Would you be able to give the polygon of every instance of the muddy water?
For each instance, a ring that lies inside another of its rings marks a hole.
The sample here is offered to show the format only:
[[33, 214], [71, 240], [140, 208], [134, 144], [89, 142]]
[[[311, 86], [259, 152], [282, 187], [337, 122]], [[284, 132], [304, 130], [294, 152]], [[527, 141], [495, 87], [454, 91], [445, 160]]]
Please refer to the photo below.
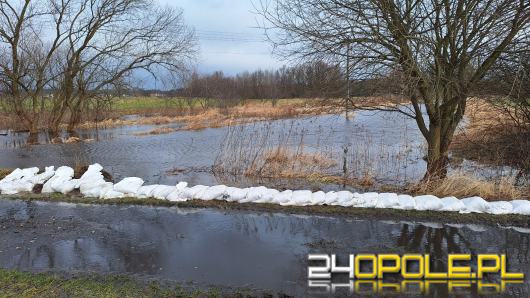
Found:
[[[307, 253], [334, 253], [344, 256], [350, 253], [429, 253], [435, 258], [435, 270], [444, 270], [447, 253], [507, 253], [510, 270], [530, 274], [530, 230], [471, 225], [462, 226], [438, 223], [394, 222], [371, 220], [231, 211], [138, 207], [98, 206], [0, 200], [0, 244], [0, 267], [35, 272], [95, 272], [105, 274], [126, 274], [142, 279], [157, 279], [179, 283], [193, 282], [197, 287], [214, 286], [237, 288], [260, 289], [275, 293], [281, 292], [300, 296], [319, 292], [323, 289], [307, 287]], [[507, 293], [527, 296], [530, 292], [528, 283], [506, 286]], [[431, 285], [431, 294], [447, 295], [447, 285]], [[493, 277], [490, 282], [498, 282]]]
[[[184, 180], [194, 184], [205, 184], [209, 185], [221, 183], [240, 186], [248, 186], [262, 183], [271, 186], [283, 183], [278, 182], [232, 179], [228, 177], [215, 177], [210, 170], [218, 154], [230, 131], [241, 130], [240, 135], [255, 139], [258, 147], [264, 134], [268, 136], [268, 142], [285, 142], [286, 135], [290, 145], [297, 149], [302, 143], [305, 151], [322, 153], [338, 161], [335, 171], [340, 174], [343, 167], [342, 162], [346, 156], [349, 171], [361, 173], [368, 170], [378, 181], [386, 183], [404, 183], [421, 178], [425, 170], [423, 139], [413, 120], [396, 113], [383, 112], [357, 111], [353, 117], [347, 118], [342, 115], [326, 115], [255, 123], [231, 128], [226, 127], [196, 131], [178, 131], [170, 134], [138, 136], [134, 133], [149, 131], [156, 126], [131, 126], [93, 131], [79, 131], [81, 137], [98, 140], [94, 142], [74, 144], [46, 144], [49, 140], [43, 135], [39, 138], [43, 145], [25, 146], [26, 135], [22, 134], [12, 134], [8, 136], [0, 137], [0, 167], [18, 167], [85, 164], [99, 162], [118, 179], [127, 176], [136, 176], [144, 178], [149, 183], [173, 184], [179, 180]], [[463, 160], [456, 168], [478, 169], [482, 175], [495, 175], [507, 169], [481, 167]], [[291, 183], [283, 186], [293, 188], [312, 188], [309, 182]], [[173, 175], [168, 175], [168, 171], [175, 170]], [[348, 153], [344, 154], [346, 148]]]

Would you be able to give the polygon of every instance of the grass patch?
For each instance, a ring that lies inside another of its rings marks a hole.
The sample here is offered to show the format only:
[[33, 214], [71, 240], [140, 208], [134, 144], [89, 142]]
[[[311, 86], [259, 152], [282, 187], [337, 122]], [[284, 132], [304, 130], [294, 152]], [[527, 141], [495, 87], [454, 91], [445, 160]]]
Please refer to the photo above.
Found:
[[44, 273], [36, 274], [15, 271], [11, 271], [0, 269], [0, 286], [1, 290], [0, 297], [114, 297], [118, 298], [127, 297], [221, 297], [220, 291], [214, 288], [206, 291], [185, 289], [178, 286], [171, 288], [162, 286], [159, 282], [141, 283], [124, 276], [99, 276], [95, 275], [76, 277], [64, 277], [57, 274]]

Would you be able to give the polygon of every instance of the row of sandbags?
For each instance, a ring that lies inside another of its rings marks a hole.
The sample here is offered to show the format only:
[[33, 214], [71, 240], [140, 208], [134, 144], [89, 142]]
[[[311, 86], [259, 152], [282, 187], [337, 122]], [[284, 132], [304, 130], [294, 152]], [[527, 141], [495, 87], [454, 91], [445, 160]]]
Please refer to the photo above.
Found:
[[31, 191], [36, 184], [43, 184], [42, 192], [47, 193], [57, 192], [67, 194], [77, 188], [84, 197], [107, 199], [113, 199], [126, 197], [143, 198], [154, 198], [176, 202], [196, 199], [201, 200], [221, 200], [245, 203], [273, 203], [285, 206], [334, 205], [346, 207], [373, 208], [388, 208], [404, 210], [416, 210], [449, 211], [464, 213], [516, 214], [530, 215], [530, 201], [525, 200], [503, 201], [488, 202], [479, 197], [474, 197], [459, 199], [452, 197], [439, 198], [432, 195], [424, 195], [413, 197], [409, 195], [400, 195], [393, 193], [353, 193], [348, 191], [312, 192], [308, 190], [290, 190], [280, 191], [261, 186], [257, 187], [243, 188], [228, 187], [223, 185], [211, 186], [197, 185], [189, 188], [186, 182], [180, 182], [176, 186], [160, 185], [144, 185], [142, 178], [128, 177], [117, 183], [106, 182], [101, 172], [103, 168], [100, 164], [94, 164], [78, 179], [74, 179], [74, 169], [62, 166], [54, 171], [54, 167], [47, 167], [44, 172], [39, 174], [39, 168], [17, 169], [0, 181], [0, 194], [12, 194]]

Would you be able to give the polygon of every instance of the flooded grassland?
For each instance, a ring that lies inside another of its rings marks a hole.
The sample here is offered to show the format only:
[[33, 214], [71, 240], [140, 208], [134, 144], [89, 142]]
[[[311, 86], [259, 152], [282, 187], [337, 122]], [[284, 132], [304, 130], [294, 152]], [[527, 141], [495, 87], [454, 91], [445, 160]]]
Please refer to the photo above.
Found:
[[[332, 206], [295, 207], [196, 201], [174, 204], [165, 201], [122, 199], [101, 202], [74, 196], [23, 195], [0, 199], [0, 222], [1, 232], [0, 268], [34, 273], [45, 272], [68, 274], [88, 272], [105, 276], [126, 275], [141, 281], [154, 280], [201, 289], [212, 288], [231, 293], [242, 289], [254, 293], [288, 294], [303, 297], [317, 295], [307, 281], [307, 253], [334, 253], [344, 256], [350, 253], [429, 253], [434, 259], [435, 269], [445, 270], [447, 253], [506, 253], [509, 257], [511, 270], [530, 274], [529, 216], [508, 216], [347, 208]], [[348, 115], [328, 113], [229, 125], [194, 130], [186, 128], [182, 122], [119, 125], [101, 129], [79, 129], [78, 138], [93, 141], [54, 145], [45, 134], [40, 135], [40, 145], [27, 146], [25, 133], [11, 133], [0, 137], [0, 168], [9, 168], [58, 165], [78, 166], [99, 163], [118, 181], [129, 176], [141, 177], [149, 184], [173, 185], [184, 180], [191, 185], [225, 185], [243, 187], [262, 185], [279, 189], [290, 189], [412, 192], [409, 186], [421, 180], [426, 167], [424, 141], [413, 120], [394, 113], [366, 111], [357, 111]], [[507, 196], [499, 197], [498, 186], [491, 191], [483, 186], [469, 191], [490, 199], [528, 198], [528, 180], [512, 181], [521, 171], [513, 166], [482, 163], [451, 155], [450, 173], [485, 183], [505, 179], [517, 187], [503, 192]], [[530, 292], [528, 284], [507, 285], [505, 294], [527, 296]], [[449, 293], [446, 285], [435, 285], [430, 294], [444, 297]], [[127, 116], [124, 121], [136, 121], [134, 116]]]

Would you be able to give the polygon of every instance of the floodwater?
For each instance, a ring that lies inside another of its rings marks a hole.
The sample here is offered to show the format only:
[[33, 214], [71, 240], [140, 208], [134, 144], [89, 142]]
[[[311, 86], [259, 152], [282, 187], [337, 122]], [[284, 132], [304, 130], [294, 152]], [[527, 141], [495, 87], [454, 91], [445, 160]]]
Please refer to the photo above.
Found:
[[[445, 271], [447, 253], [481, 253], [508, 254], [509, 271], [530, 274], [530, 229], [473, 225], [458, 225], [447, 223], [400, 222], [348, 218], [233, 211], [143, 207], [137, 206], [101, 206], [0, 200], [0, 244], [0, 267], [24, 271], [72, 273], [79, 272], [93, 272], [103, 274], [125, 274], [141, 279], [155, 279], [201, 287], [240, 288], [264, 290], [272, 294], [282, 293], [303, 297], [325, 294], [326, 288], [309, 287], [307, 276], [307, 253], [334, 253], [345, 258], [352, 253], [429, 253], [434, 260], [434, 270]], [[528, 283], [506, 285], [504, 294], [529, 297], [530, 287]], [[448, 284], [434, 284], [429, 287], [429, 294], [444, 297], [448, 294]], [[454, 290], [465, 295], [476, 294], [476, 285]], [[347, 288], [338, 287], [335, 294], [351, 294]], [[488, 283], [501, 283], [496, 277], [487, 277]], [[345, 283], [335, 280], [336, 285]]]
[[[151, 130], [157, 126], [129, 126], [99, 130], [79, 130], [80, 137], [98, 140], [94, 142], [71, 144], [49, 144], [44, 134], [40, 138], [42, 145], [25, 146], [26, 134], [16, 134], [0, 137], [0, 167], [7, 168], [58, 165], [74, 166], [80, 164], [99, 163], [118, 180], [127, 176], [141, 176], [147, 183], [173, 184], [181, 180], [194, 184], [227, 184], [241, 187], [262, 184], [272, 187], [315, 188], [310, 182], [280, 181], [261, 181], [214, 175], [211, 169], [228, 138], [245, 138], [253, 149], [263, 146], [271, 147], [275, 144], [287, 144], [296, 150], [303, 147], [304, 152], [320, 153], [338, 162], [331, 174], [342, 174], [345, 159], [348, 171], [358, 175], [369, 174], [379, 182], [393, 184], [401, 184], [420, 179], [424, 173], [426, 166], [424, 159], [425, 151], [424, 141], [413, 120], [397, 113], [384, 112], [358, 111], [350, 119], [342, 115], [326, 115], [269, 121], [229, 127], [215, 128], [198, 131], [178, 131], [168, 134], [139, 136], [134, 134]], [[452, 168], [469, 170], [484, 176], [496, 176], [510, 172], [510, 168], [487, 167], [464, 160]], [[323, 189], [336, 187], [318, 185]]]

